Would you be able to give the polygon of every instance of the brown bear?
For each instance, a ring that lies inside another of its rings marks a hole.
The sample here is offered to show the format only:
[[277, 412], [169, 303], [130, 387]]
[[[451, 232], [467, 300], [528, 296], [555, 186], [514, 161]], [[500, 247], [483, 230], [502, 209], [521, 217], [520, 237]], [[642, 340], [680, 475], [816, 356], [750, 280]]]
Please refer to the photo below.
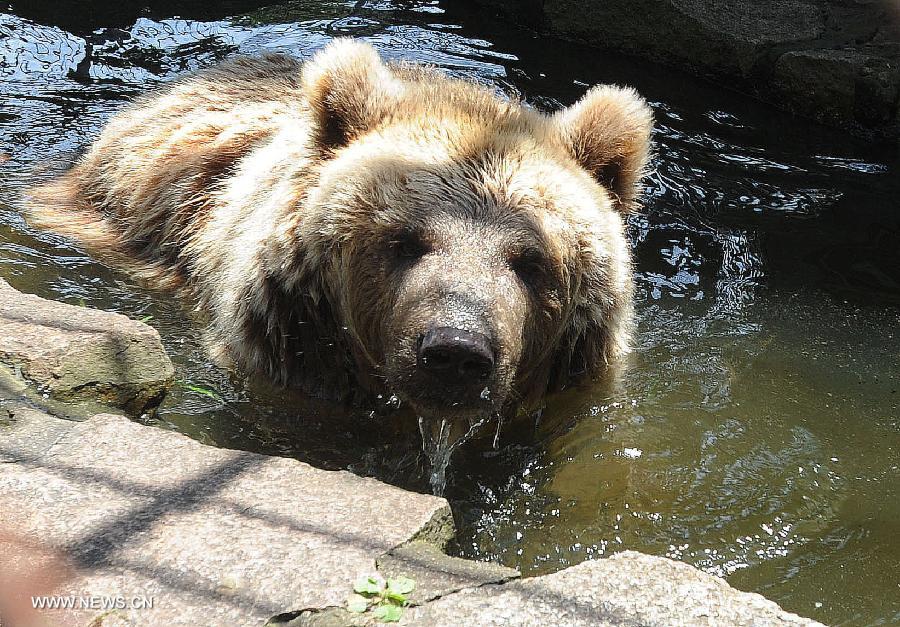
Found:
[[422, 417], [473, 419], [536, 404], [547, 393], [581, 377], [601, 377], [628, 346], [632, 290], [630, 255], [622, 216], [635, 207], [639, 182], [647, 162], [652, 121], [649, 107], [632, 89], [596, 85], [577, 104], [551, 115], [499, 97], [488, 89], [421, 66], [385, 64], [368, 44], [337, 39], [305, 64], [281, 55], [239, 58], [175, 82], [140, 99], [111, 120], [88, 152], [66, 173], [33, 193], [32, 218], [188, 299], [206, 317], [213, 354], [240, 371], [334, 397], [355, 389], [396, 395]]

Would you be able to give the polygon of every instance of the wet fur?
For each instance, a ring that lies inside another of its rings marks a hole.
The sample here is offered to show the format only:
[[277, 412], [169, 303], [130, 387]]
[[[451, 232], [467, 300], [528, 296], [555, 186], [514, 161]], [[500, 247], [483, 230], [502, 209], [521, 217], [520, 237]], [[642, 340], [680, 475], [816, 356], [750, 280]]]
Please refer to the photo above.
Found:
[[[370, 46], [338, 39], [306, 64], [279, 55], [237, 59], [178, 81], [139, 100], [113, 118], [87, 153], [67, 173], [35, 191], [29, 204], [32, 222], [70, 237], [150, 282], [193, 303], [206, 319], [213, 355], [239, 369], [335, 398], [354, 388], [387, 392], [386, 372], [393, 347], [424, 314], [405, 305], [413, 296], [379, 253], [399, 227], [428, 230], [435, 241], [464, 252], [435, 270], [451, 274], [459, 289], [490, 290], [487, 279], [466, 275], [469, 266], [495, 269], [494, 258], [480, 257], [481, 238], [509, 243], [495, 255], [516, 254], [517, 241], [535, 241], [543, 252], [552, 289], [516, 291], [497, 308], [515, 330], [497, 334], [509, 391], [503, 405], [535, 405], [544, 394], [580, 377], [600, 377], [628, 348], [632, 292], [630, 255], [623, 233], [623, 214], [635, 207], [639, 181], [647, 162], [651, 117], [646, 105], [632, 90], [608, 86], [593, 87], [575, 106], [549, 116], [500, 99], [486, 89], [425, 68], [384, 65]], [[458, 234], [459, 225], [476, 224], [465, 238]], [[401, 364], [395, 378], [410, 377]]]

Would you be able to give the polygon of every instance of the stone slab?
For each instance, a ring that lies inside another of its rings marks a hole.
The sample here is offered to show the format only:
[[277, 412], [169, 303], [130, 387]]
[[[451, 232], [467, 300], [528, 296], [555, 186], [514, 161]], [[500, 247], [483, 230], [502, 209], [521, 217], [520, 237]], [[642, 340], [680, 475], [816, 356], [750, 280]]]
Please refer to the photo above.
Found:
[[[51, 420], [42, 412], [33, 408], [16, 404], [0, 405], [0, 463], [25, 462], [39, 459], [78, 423], [70, 420]], [[0, 522], [4, 518], [0, 514]]]
[[126, 605], [152, 598], [153, 608], [134, 607], [44, 611], [51, 625], [260, 625], [273, 616], [305, 609], [343, 605], [357, 577], [376, 573], [376, 558], [433, 527], [448, 528], [449, 510], [444, 499], [411, 493], [345, 472], [317, 470], [299, 461], [208, 447], [176, 433], [140, 425], [119, 416], [99, 415], [83, 422], [67, 423], [62, 433], [53, 431], [61, 420], [40, 414], [30, 416], [27, 431], [59, 435], [47, 447], [37, 447], [27, 459], [9, 452], [19, 447], [25, 428], [0, 427], [0, 454], [19, 461], [0, 464], [0, 584], [3, 570], [15, 572], [37, 545], [58, 556], [53, 571], [67, 573], [53, 595], [101, 598], [123, 597]]
[[459, 591], [405, 612], [400, 624], [411, 625], [458, 625], [542, 627], [549, 625], [564, 625], [568, 627], [654, 626], [667, 627], [674, 625], [739, 627], [746, 626], [813, 626], [819, 623], [788, 613], [760, 595], [741, 592], [730, 587], [724, 580], [704, 573], [686, 564], [626, 550], [607, 558], [583, 563], [549, 575]]
[[502, 583], [520, 577], [520, 573], [513, 569], [487, 562], [479, 562], [448, 556], [432, 544], [419, 541], [414, 541], [394, 549], [377, 560], [379, 573], [386, 578], [404, 576], [413, 579], [416, 583], [416, 588], [407, 597], [411, 603], [421, 604], [462, 589], [476, 587], [491, 583]]
[[164, 350], [158, 333], [151, 327], [122, 315], [46, 300], [33, 295], [22, 294], [0, 279], [0, 366], [15, 376], [35, 384], [41, 392], [57, 400], [69, 402], [85, 401], [102, 402], [137, 414], [159, 403], [174, 375], [174, 368]]

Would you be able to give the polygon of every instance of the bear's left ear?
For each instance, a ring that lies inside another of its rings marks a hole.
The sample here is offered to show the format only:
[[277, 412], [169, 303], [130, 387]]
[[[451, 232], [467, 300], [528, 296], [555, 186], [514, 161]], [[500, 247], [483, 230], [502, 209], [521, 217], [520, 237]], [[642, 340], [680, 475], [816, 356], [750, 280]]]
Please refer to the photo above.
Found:
[[304, 64], [302, 71], [302, 89], [314, 116], [317, 127], [317, 141], [322, 147], [331, 149], [347, 145], [356, 137], [370, 130], [384, 117], [389, 114], [402, 89], [402, 84], [382, 61], [377, 52], [370, 45], [350, 39], [335, 39]]
[[649, 159], [652, 112], [644, 100], [633, 89], [601, 84], [592, 88], [574, 105], [556, 113], [553, 117], [565, 146], [580, 165], [613, 194], [617, 209], [626, 212], [634, 208], [640, 182]]

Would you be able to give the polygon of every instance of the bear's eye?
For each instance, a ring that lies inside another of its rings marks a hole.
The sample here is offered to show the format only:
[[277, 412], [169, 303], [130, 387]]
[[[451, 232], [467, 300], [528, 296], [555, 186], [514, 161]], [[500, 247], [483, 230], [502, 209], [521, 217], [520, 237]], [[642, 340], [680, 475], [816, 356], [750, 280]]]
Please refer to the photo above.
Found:
[[428, 248], [424, 242], [413, 234], [400, 234], [393, 239], [390, 243], [391, 249], [396, 257], [400, 259], [412, 260], [417, 259], [423, 256], [428, 252]]
[[520, 279], [528, 285], [534, 286], [540, 282], [546, 274], [548, 267], [548, 262], [538, 249], [526, 249], [513, 257], [510, 261], [510, 266]]

